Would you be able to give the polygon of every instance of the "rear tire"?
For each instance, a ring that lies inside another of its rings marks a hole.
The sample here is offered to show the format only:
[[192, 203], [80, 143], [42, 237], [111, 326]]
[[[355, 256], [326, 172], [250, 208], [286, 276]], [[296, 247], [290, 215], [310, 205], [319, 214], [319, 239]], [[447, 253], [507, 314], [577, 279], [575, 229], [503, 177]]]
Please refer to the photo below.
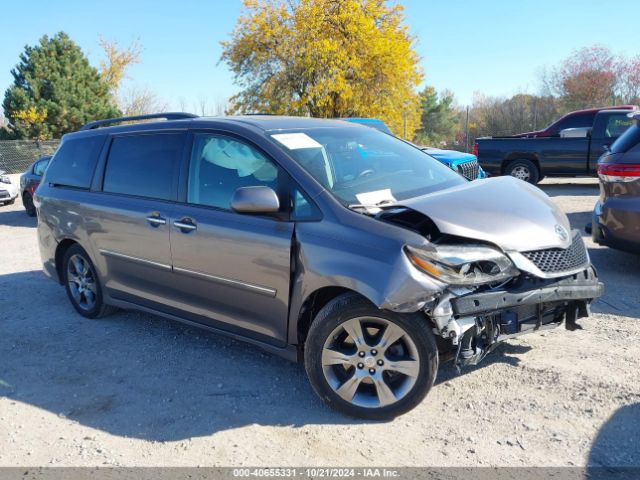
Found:
[[426, 317], [420, 314], [402, 314], [378, 309], [367, 300], [356, 294], [344, 294], [328, 303], [317, 315], [310, 328], [305, 347], [305, 369], [314, 391], [332, 408], [349, 416], [372, 420], [392, 419], [411, 410], [423, 400], [434, 383], [438, 367], [438, 352], [435, 340]]
[[537, 166], [531, 161], [527, 159], [518, 159], [510, 162], [506, 167], [504, 173], [505, 175], [509, 175], [532, 184], [537, 184], [540, 179], [540, 172]]
[[33, 217], [37, 216], [36, 215], [36, 209], [31, 194], [27, 192], [26, 191], [23, 195], [23, 204], [26, 212], [28, 216]]
[[62, 266], [62, 272], [63, 280], [68, 297], [74, 307], [78, 313], [86, 318], [92, 319], [101, 318], [115, 311], [114, 307], [105, 304], [103, 300], [102, 288], [95, 268], [86, 251], [77, 244], [73, 244], [65, 253]]

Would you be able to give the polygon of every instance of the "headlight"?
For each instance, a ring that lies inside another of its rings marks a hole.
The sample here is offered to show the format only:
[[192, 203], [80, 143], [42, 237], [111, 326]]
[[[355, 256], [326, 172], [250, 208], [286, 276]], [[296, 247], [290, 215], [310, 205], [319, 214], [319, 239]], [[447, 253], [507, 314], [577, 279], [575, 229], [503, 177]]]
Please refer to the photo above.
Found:
[[11, 184], [11, 183], [10, 179], [8, 175], [0, 175], [0, 183]]
[[481, 245], [434, 245], [435, 250], [425, 250], [406, 246], [406, 253], [413, 264], [422, 271], [446, 283], [453, 285], [479, 285], [504, 280], [518, 275], [519, 271], [513, 264], [509, 258], [497, 249]]

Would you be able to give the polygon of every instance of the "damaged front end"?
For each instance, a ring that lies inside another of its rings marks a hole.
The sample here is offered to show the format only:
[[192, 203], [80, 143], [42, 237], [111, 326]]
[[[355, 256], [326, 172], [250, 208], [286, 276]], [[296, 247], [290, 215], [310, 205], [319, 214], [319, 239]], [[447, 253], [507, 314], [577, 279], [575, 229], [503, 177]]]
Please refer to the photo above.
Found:
[[420, 306], [433, 323], [434, 332], [440, 339], [441, 355], [446, 359], [454, 359], [457, 367], [477, 364], [502, 341], [527, 333], [556, 327], [564, 323], [568, 330], [578, 330], [577, 319], [588, 316], [591, 301], [603, 294], [603, 286], [590, 262], [587, 250], [580, 234], [575, 230], [571, 236], [566, 230], [566, 242], [549, 248], [527, 250], [503, 249], [489, 242], [475, 240], [441, 232], [437, 225], [429, 217], [406, 208], [391, 209], [379, 215], [381, 219], [408, 227], [422, 235], [429, 242], [418, 247], [405, 246], [405, 254], [414, 268], [444, 287], [442, 291]]
[[554, 328], [564, 323], [568, 331], [581, 328], [576, 322], [578, 318], [588, 317], [591, 300], [598, 297], [603, 293], [603, 284], [599, 282], [594, 268], [590, 266], [581, 272], [555, 279], [540, 279], [525, 273], [498, 287], [487, 286], [471, 290], [449, 289], [429, 308], [424, 309], [436, 326], [437, 333], [444, 339], [450, 340], [452, 348], [451, 355], [458, 367], [477, 364], [502, 341], [527, 333]]

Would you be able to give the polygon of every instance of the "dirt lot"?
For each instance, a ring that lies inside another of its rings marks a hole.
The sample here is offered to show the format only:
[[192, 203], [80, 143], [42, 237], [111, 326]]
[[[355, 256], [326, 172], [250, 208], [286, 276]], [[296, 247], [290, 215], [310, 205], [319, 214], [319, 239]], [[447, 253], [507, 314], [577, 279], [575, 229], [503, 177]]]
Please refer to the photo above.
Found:
[[[590, 254], [606, 286], [606, 295], [593, 304], [594, 316], [581, 322], [585, 330], [574, 332], [559, 329], [509, 342], [479, 367], [458, 375], [451, 366], [443, 366], [431, 394], [417, 409], [390, 423], [374, 423], [353, 420], [327, 410], [308, 386], [303, 368], [235, 341], [143, 314], [124, 311], [99, 321], [85, 321], [73, 311], [62, 288], [44, 277], [40, 270], [34, 219], [28, 218], [18, 204], [0, 208], [0, 466], [70, 465], [227, 466], [235, 465], [414, 466], [489, 466], [640, 465], [640, 377], [637, 356], [640, 339], [640, 257], [595, 246], [589, 241]], [[569, 214], [573, 227], [582, 229], [597, 198], [596, 180], [545, 181], [542, 187]]]

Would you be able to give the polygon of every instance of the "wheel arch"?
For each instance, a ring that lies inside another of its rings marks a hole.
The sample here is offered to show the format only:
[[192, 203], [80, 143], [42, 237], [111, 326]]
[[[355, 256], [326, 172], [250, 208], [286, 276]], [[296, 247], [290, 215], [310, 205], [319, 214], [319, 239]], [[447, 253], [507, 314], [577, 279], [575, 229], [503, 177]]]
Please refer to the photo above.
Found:
[[69, 238], [63, 238], [58, 244], [55, 251], [55, 266], [58, 278], [59, 283], [63, 284], [62, 264], [65, 255], [69, 248], [75, 244], [79, 244], [76, 240]]
[[[373, 305], [376, 305], [367, 296], [355, 290], [341, 286], [325, 286], [316, 289], [306, 296], [296, 314], [295, 318], [294, 333], [295, 341], [299, 347], [303, 346], [306, 340], [309, 329], [318, 312], [331, 301], [340, 296], [347, 294], [354, 294], [368, 301]], [[290, 341], [292, 336], [290, 333]]]

